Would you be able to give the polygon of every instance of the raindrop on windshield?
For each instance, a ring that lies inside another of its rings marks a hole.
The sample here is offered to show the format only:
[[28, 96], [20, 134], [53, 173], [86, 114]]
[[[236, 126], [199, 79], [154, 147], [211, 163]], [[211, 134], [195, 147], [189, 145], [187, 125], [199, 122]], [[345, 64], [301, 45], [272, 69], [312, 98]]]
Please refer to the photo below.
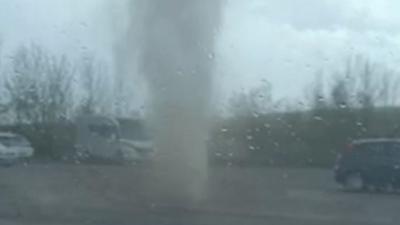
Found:
[[253, 112], [253, 117], [255, 118], [259, 118], [260, 116], [257, 112]]
[[249, 140], [253, 140], [255, 138], [253, 136], [249, 135], [245, 137], [247, 138], [245, 139]]
[[180, 68], [177, 72], [178, 77], [179, 76], [183, 76], [184, 74], [182, 70]]
[[85, 28], [89, 27], [87, 26], [89, 25], [85, 22], [81, 22], [80, 25], [81, 26]]
[[323, 118], [319, 116], [314, 116], [314, 120], [319, 121], [323, 121]]

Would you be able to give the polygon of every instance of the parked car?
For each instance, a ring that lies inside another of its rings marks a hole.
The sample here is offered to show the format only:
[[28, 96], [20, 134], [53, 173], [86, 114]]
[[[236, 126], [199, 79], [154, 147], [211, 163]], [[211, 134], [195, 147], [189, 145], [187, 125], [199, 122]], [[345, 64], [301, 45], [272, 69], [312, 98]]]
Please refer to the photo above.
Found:
[[122, 157], [122, 160], [129, 162], [142, 162], [152, 158], [153, 157], [155, 153], [154, 151], [154, 147], [152, 142], [148, 140], [141, 140], [143, 141], [134, 140], [120, 139], [120, 153]]
[[152, 141], [148, 138], [127, 139], [126, 135], [121, 135], [121, 125], [118, 120], [111, 118], [100, 116], [84, 116], [77, 118], [77, 125], [76, 129], [77, 133], [75, 142], [78, 152], [83, 152], [91, 158], [101, 160], [121, 162], [140, 162], [145, 161], [153, 156], [154, 152]]
[[32, 157], [34, 153], [34, 150], [31, 145], [27, 139], [20, 135], [15, 134], [11, 133], [7, 133], [3, 132], [4, 133], [0, 133], [0, 161], [2, 165], [10, 165], [18, 161], [28, 159]]
[[369, 190], [367, 189], [378, 190], [386, 190], [391, 191], [400, 188], [400, 139], [365, 139], [354, 141], [348, 145], [346, 149], [338, 155], [334, 170], [335, 180], [342, 185], [345, 190], [354, 191]]

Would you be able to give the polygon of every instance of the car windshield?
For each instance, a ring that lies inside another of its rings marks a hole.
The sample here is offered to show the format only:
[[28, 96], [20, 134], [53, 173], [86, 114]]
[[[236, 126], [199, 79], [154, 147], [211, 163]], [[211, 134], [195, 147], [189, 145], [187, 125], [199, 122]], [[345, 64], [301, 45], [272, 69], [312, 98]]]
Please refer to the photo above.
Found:
[[21, 136], [11, 136], [13, 135], [5, 136], [1, 136], [0, 134], [0, 143], [8, 147], [14, 147], [29, 146], [29, 142], [24, 138]]
[[0, 224], [87, 224], [194, 225], [277, 224], [400, 224], [400, 103], [400, 2], [395, 0], [120, 0], [0, 0]]

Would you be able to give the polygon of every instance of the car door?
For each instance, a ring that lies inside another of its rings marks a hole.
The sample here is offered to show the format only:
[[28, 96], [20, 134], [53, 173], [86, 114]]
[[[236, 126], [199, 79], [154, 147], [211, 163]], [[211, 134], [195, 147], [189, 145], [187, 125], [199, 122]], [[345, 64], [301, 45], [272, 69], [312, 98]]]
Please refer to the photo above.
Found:
[[388, 160], [388, 162], [387, 166], [389, 167], [387, 171], [391, 178], [392, 184], [397, 185], [395, 186], [400, 186], [400, 143], [395, 142], [390, 145], [389, 156], [390, 160]]
[[392, 142], [381, 142], [383, 143], [376, 144], [373, 148], [375, 154], [372, 162], [373, 166], [373, 178], [377, 185], [384, 186], [397, 183], [400, 177], [400, 143]]
[[390, 174], [392, 170], [392, 166], [389, 166], [392, 164], [389, 152], [390, 149], [388, 143], [381, 143], [371, 143], [365, 144], [363, 149], [364, 159], [365, 160], [363, 168], [363, 175], [367, 180], [368, 183], [379, 186], [389, 182], [392, 175]]

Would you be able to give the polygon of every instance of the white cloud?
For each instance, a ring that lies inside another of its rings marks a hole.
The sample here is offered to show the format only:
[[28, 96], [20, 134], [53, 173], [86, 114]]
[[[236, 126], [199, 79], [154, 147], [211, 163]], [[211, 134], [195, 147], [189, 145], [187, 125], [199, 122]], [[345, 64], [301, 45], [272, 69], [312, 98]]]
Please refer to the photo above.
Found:
[[397, 11], [400, 6], [395, 0], [390, 1], [370, 0], [361, 1], [355, 0], [348, 1], [328, 0], [289, 1], [291, 0], [271, 1], [254, 0], [250, 1], [230, 0], [225, 17], [225, 22], [219, 45], [220, 58], [221, 62], [218, 70], [220, 78], [228, 91], [237, 90], [241, 87], [250, 87], [256, 85], [261, 80], [265, 78], [273, 83], [275, 94], [279, 97], [301, 97], [304, 87], [314, 76], [315, 71], [322, 69], [329, 72], [341, 69], [346, 59], [353, 55], [363, 55], [397, 70], [400, 57], [400, 29], [400, 17]]

